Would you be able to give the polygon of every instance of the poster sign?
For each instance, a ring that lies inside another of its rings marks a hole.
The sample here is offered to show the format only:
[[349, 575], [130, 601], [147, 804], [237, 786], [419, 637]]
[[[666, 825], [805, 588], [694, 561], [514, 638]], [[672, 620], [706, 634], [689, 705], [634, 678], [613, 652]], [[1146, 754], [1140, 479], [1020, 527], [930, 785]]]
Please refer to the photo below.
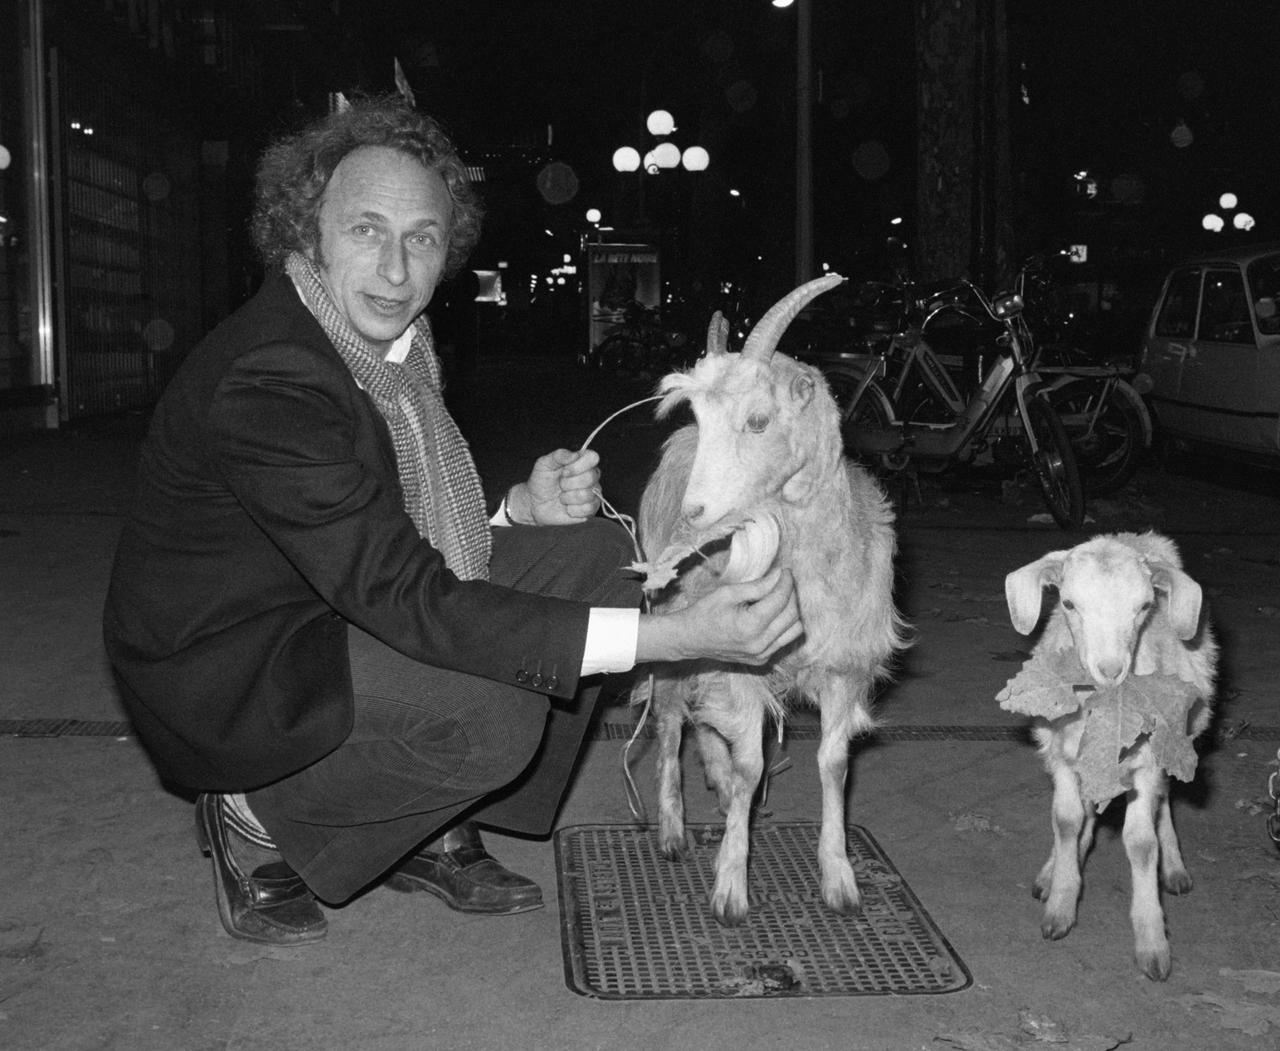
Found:
[[596, 347], [618, 325], [624, 321], [626, 308], [635, 302], [645, 308], [656, 309], [660, 307], [661, 293], [659, 250], [655, 244], [589, 243], [587, 247], [588, 339], [587, 352]]

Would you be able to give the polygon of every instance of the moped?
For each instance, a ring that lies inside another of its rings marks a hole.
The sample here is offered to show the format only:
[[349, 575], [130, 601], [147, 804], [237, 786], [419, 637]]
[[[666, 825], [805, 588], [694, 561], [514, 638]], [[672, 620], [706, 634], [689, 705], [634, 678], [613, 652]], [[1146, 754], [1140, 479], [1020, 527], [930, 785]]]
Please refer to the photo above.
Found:
[[[1071, 441], [1050, 399], [1046, 379], [1037, 369], [1035, 343], [1023, 317], [1023, 298], [1014, 291], [990, 298], [967, 278], [919, 291], [909, 279], [899, 278], [900, 317], [892, 331], [867, 337], [855, 353], [824, 354], [815, 361], [824, 373], [842, 411], [842, 433], [847, 448], [888, 471], [943, 471], [957, 463], [1016, 462], [1030, 468], [1053, 519], [1064, 529], [1079, 529], [1085, 516], [1083, 490]], [[993, 352], [982, 356], [983, 370], [971, 391], [963, 393], [925, 334], [944, 325], [943, 319], [994, 327]]]

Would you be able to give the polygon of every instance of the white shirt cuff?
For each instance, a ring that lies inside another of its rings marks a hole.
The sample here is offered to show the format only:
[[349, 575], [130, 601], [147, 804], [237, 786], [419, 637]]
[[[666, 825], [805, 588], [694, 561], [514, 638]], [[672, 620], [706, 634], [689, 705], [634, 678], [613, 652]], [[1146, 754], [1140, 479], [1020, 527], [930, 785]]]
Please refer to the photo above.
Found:
[[628, 671], [635, 666], [640, 610], [631, 608], [593, 607], [590, 611], [581, 672], [583, 676], [599, 673]]

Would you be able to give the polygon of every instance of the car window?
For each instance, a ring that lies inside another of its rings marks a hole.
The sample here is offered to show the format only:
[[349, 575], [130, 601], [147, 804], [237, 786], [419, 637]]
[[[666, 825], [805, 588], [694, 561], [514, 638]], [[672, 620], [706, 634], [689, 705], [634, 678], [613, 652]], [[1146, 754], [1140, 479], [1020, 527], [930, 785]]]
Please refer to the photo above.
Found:
[[1169, 280], [1165, 297], [1160, 307], [1154, 330], [1156, 336], [1167, 338], [1191, 338], [1195, 333], [1196, 312], [1200, 288], [1200, 271], [1196, 269], [1174, 271]]
[[1208, 270], [1205, 275], [1199, 329], [1199, 340], [1253, 345], [1255, 341], [1243, 277], [1237, 269]]
[[1259, 330], [1265, 334], [1280, 334], [1280, 255], [1271, 255], [1256, 260], [1248, 267], [1248, 282]]

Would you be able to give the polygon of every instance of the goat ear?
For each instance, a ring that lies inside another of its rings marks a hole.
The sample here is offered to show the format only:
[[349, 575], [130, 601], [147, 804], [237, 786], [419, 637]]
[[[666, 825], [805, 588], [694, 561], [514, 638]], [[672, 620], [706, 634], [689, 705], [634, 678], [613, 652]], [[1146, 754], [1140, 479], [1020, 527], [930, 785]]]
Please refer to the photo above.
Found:
[[790, 389], [791, 395], [800, 410], [804, 409], [809, 405], [813, 398], [815, 390], [815, 382], [812, 376], [801, 373], [793, 378]]
[[1008, 574], [1005, 583], [1006, 598], [1011, 621], [1014, 627], [1020, 634], [1030, 635], [1040, 618], [1044, 586], [1061, 584], [1063, 563], [1066, 551], [1051, 553], [1032, 563]]
[[1170, 621], [1179, 638], [1185, 641], [1194, 638], [1199, 628], [1202, 599], [1202, 589], [1196, 581], [1180, 569], [1168, 563], [1150, 562], [1152, 586], [1167, 595], [1167, 613]]

